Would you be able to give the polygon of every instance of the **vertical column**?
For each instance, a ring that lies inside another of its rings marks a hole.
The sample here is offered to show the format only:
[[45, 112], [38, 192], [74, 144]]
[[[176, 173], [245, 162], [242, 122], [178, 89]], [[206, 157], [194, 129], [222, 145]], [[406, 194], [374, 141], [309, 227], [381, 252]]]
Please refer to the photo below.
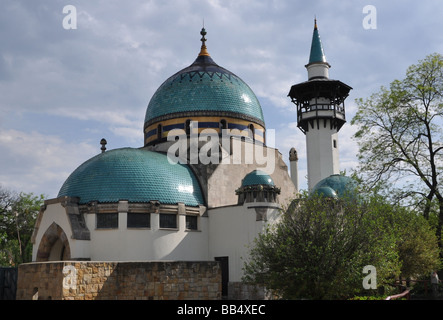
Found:
[[289, 151], [290, 169], [291, 179], [294, 184], [296, 191], [297, 194], [299, 190], [298, 165], [298, 156], [297, 152], [295, 148], [291, 148], [290, 153]]
[[[311, 128], [306, 132], [307, 154], [308, 178], [308, 187], [310, 191], [320, 180], [328, 177], [333, 174], [339, 174], [338, 143], [338, 135], [336, 129], [331, 129], [329, 123], [332, 120], [324, 119], [321, 123], [320, 128]], [[323, 126], [323, 121], [326, 121], [326, 126]]]

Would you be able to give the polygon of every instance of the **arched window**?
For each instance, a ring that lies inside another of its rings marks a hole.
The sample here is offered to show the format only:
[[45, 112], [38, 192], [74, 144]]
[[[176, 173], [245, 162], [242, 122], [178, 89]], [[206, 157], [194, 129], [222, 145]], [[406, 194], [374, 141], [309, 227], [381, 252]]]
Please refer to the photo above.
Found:
[[222, 129], [227, 129], [227, 123], [225, 119], [223, 119], [220, 121], [219, 128]]
[[162, 126], [160, 123], [157, 128], [157, 139], [160, 140], [162, 139]]
[[189, 136], [191, 132], [191, 128], [190, 125], [191, 121], [189, 118], [187, 121], [186, 119], [185, 126], [186, 135], [188, 135]]
[[36, 261], [38, 262], [56, 260], [69, 260], [71, 257], [69, 242], [67, 237], [65, 233], [61, 227], [54, 222], [48, 227], [40, 241], [37, 253]]
[[255, 140], [255, 129], [253, 124], [250, 124], [249, 127], [249, 136], [254, 142]]

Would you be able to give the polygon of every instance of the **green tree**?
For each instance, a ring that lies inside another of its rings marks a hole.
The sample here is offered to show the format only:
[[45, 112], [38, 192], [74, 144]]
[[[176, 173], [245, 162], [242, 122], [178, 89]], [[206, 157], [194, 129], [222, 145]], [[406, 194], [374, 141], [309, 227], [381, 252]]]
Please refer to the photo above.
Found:
[[17, 193], [0, 187], [0, 265], [10, 265], [14, 266], [24, 262], [29, 262], [32, 258], [32, 247], [31, 238], [33, 231], [35, 222], [40, 208], [43, 204], [44, 195], [37, 196], [32, 193]]
[[245, 262], [243, 282], [263, 285], [277, 296], [287, 299], [346, 299], [364, 291], [362, 284], [363, 276], [362, 272], [365, 265], [374, 265], [377, 271], [377, 285], [381, 287], [393, 282], [394, 278], [399, 275], [401, 266], [398, 253], [395, 229], [387, 222], [391, 217], [393, 207], [374, 198], [369, 201], [357, 201], [353, 198], [334, 200], [314, 195], [302, 195], [283, 215], [281, 221], [269, 227], [267, 231], [259, 235], [251, 249], [249, 259]]
[[387, 195], [391, 196], [395, 202], [399, 201], [415, 208], [420, 208], [424, 217], [428, 220], [434, 211], [436, 215], [436, 233], [440, 247], [442, 247], [443, 207], [442, 171], [443, 167], [443, 137], [442, 133], [443, 109], [443, 56], [436, 53], [428, 56], [417, 64], [408, 68], [404, 79], [392, 81], [389, 88], [381, 87], [380, 91], [365, 99], [357, 99], [358, 110], [351, 123], [360, 127], [354, 137], [358, 141], [359, 149], [358, 157], [360, 162], [358, 173], [369, 186], [384, 186]]
[[430, 226], [428, 222], [424, 217], [409, 209], [399, 207], [393, 212], [390, 223], [394, 229], [396, 236], [396, 244], [401, 265], [401, 276], [403, 279], [410, 278], [417, 278], [424, 275], [428, 276], [434, 270], [439, 269], [440, 265], [438, 242], [434, 230]]

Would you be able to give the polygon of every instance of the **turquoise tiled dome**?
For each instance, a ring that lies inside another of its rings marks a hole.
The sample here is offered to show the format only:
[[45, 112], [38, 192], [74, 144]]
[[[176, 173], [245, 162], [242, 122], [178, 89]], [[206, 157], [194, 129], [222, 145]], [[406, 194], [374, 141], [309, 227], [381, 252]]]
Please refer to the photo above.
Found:
[[177, 115], [192, 112], [204, 112], [209, 116], [230, 116], [242, 118], [264, 125], [264, 120], [261, 106], [256, 96], [247, 84], [237, 76], [231, 72], [217, 65], [210, 56], [205, 56], [199, 55], [193, 64], [170, 77], [160, 86], [151, 99], [147, 108], [145, 119], [145, 123], [152, 122], [167, 118], [172, 118]]
[[264, 172], [259, 170], [255, 170], [246, 175], [242, 182], [242, 187], [254, 185], [266, 185], [275, 186], [274, 182], [270, 176]]
[[322, 180], [315, 185], [310, 194], [316, 194], [314, 193], [320, 194], [326, 197], [336, 198], [340, 198], [346, 196], [353, 198], [355, 195], [355, 189], [357, 185], [355, 181], [352, 178], [337, 174], [328, 177]]
[[189, 167], [182, 164], [170, 164], [165, 154], [153, 152], [141, 149], [123, 148], [108, 151], [100, 154], [83, 163], [66, 180], [59, 192], [58, 197], [64, 196], [79, 197], [81, 205], [93, 201], [105, 203], [127, 200], [131, 202], [147, 202], [154, 200], [167, 204], [182, 202], [190, 206], [197, 206], [204, 203], [199, 183]]
[[338, 198], [338, 196], [335, 190], [330, 187], [326, 186], [323, 186], [316, 189], [315, 190], [316, 193], [323, 196], [327, 198], [334, 198], [334, 199]]

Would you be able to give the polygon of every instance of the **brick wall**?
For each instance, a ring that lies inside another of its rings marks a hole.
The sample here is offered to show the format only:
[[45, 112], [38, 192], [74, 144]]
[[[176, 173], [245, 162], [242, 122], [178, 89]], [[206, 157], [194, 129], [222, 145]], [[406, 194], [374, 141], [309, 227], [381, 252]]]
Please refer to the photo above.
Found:
[[221, 270], [218, 262], [213, 261], [183, 262], [103, 262], [78, 261], [67, 261], [63, 262], [44, 262], [23, 264], [19, 266], [18, 274], [17, 295], [17, 300], [43, 299], [66, 300], [85, 300], [100, 299], [104, 300], [123, 299], [141, 299], [154, 300], [161, 299], [168, 300], [193, 299], [212, 300], [221, 299]]

